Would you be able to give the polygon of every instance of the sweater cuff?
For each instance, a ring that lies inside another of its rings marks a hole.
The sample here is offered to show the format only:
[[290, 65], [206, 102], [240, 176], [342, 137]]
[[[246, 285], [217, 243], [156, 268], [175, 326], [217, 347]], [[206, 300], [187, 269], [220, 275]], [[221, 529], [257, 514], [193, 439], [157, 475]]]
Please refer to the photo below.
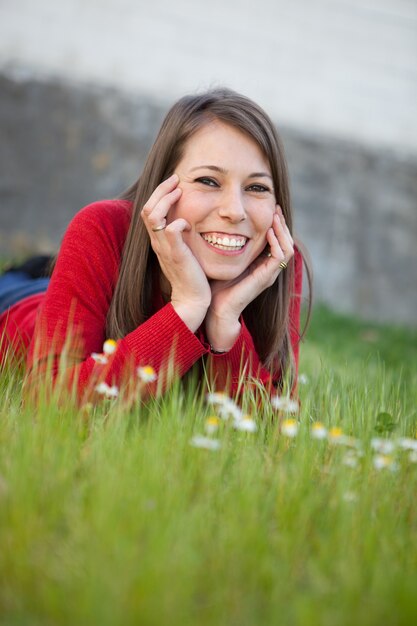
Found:
[[200, 357], [206, 353], [207, 349], [192, 332], [178, 315], [170, 302], [168, 303], [137, 328], [125, 337], [124, 342], [128, 350], [134, 357], [135, 365], [152, 365], [155, 369], [159, 369], [161, 365], [173, 361], [182, 376]]
[[243, 374], [245, 378], [256, 375], [261, 365], [255, 347], [252, 337], [245, 324], [242, 317], [240, 318], [241, 328], [240, 332], [235, 342], [229, 351], [222, 353], [217, 353], [210, 350], [210, 346], [206, 344], [211, 357], [214, 361], [220, 365], [223, 363], [226, 364], [233, 381], [237, 379]]

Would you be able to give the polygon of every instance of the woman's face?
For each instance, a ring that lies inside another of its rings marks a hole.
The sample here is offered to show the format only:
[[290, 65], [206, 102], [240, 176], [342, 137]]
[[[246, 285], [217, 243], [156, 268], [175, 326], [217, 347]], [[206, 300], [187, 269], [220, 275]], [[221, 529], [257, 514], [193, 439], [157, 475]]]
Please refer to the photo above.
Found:
[[192, 229], [183, 233], [183, 238], [199, 262], [208, 278], [218, 280], [234, 280], [262, 253], [266, 245], [266, 233], [272, 224], [276, 203], [270, 167], [267, 160], [254, 140], [228, 124], [216, 120], [206, 124], [188, 140], [182, 160], [178, 164], [174, 172], [179, 176], [179, 186], [183, 192], [176, 205], [170, 210], [167, 221], [169, 223], [178, 218], [185, 218]]

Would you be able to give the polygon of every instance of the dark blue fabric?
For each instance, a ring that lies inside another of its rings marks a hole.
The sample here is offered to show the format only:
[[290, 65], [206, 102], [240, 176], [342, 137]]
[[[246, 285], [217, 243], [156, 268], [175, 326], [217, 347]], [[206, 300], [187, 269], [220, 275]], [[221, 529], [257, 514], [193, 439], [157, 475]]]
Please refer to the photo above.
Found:
[[50, 280], [49, 278], [32, 278], [25, 272], [20, 272], [15, 271], [7, 272], [0, 276], [0, 315], [10, 307], [26, 297], [46, 291]]

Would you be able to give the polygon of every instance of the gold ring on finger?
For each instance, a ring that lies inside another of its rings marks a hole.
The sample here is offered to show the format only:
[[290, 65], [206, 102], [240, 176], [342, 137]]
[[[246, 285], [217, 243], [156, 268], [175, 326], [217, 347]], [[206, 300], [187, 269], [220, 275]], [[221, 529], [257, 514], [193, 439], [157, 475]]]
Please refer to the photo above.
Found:
[[166, 228], [166, 224], [160, 224], [160, 225], [153, 227], [150, 229], [154, 232], [156, 232], [164, 230]]
[[285, 269], [289, 266], [288, 265], [285, 261], [281, 261], [279, 265], [279, 266], [281, 269]]

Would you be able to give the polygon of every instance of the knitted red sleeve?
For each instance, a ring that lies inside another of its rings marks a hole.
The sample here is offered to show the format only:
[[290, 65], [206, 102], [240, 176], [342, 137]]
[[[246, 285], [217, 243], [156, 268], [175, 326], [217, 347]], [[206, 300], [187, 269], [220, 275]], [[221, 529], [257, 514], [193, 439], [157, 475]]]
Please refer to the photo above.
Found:
[[101, 353], [105, 335], [106, 319], [117, 278], [122, 250], [130, 218], [126, 204], [119, 201], [109, 201], [91, 204], [77, 214], [66, 231], [54, 271], [41, 310], [29, 351], [28, 364], [32, 372], [37, 366], [42, 374], [49, 359], [53, 377], [65, 366], [67, 383], [71, 385], [77, 380], [78, 396], [89, 396], [97, 383], [103, 380], [110, 385], [120, 385], [127, 368], [150, 365], [158, 372], [170, 359], [174, 359], [176, 375], [182, 376], [207, 350], [177, 315], [170, 304], [166, 305], [148, 320], [118, 342], [117, 350], [104, 367], [92, 357], [91, 353]]

